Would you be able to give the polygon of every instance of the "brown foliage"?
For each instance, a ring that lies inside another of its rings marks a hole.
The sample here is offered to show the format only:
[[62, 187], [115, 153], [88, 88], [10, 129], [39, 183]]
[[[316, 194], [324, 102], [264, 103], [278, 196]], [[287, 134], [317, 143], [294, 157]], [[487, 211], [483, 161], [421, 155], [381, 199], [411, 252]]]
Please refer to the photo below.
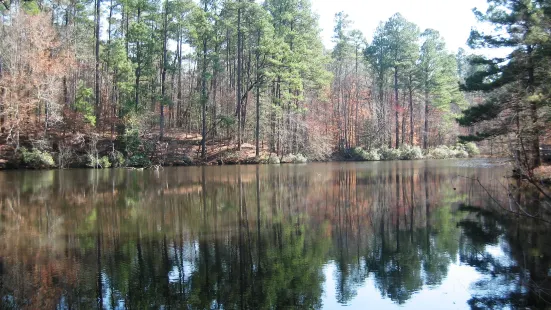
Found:
[[58, 32], [52, 25], [51, 16], [45, 12], [35, 15], [29, 15], [23, 12], [18, 12], [12, 19], [10, 24], [4, 26], [1, 34], [0, 53], [3, 57], [4, 68], [0, 81], [0, 103], [1, 107], [0, 111], [3, 122], [2, 126], [5, 132], [5, 139], [18, 147], [20, 136], [31, 137], [36, 137], [41, 130], [45, 130], [63, 121], [63, 91], [63, 78], [68, 75], [74, 66], [75, 58], [60, 39]]

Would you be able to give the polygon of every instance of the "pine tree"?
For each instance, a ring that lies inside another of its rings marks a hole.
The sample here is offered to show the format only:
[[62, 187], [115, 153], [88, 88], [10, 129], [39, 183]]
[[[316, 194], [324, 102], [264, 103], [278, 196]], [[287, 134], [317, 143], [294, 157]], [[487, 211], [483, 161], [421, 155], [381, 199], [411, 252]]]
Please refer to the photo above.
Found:
[[475, 9], [475, 14], [480, 22], [488, 23], [500, 30], [488, 33], [472, 30], [468, 44], [473, 48], [508, 48], [513, 49], [506, 58], [495, 58], [473, 57], [471, 63], [477, 70], [465, 80], [464, 89], [470, 91], [483, 91], [489, 93], [488, 98], [483, 104], [471, 107], [463, 112], [463, 116], [458, 120], [460, 125], [467, 126], [482, 123], [488, 124], [484, 130], [473, 135], [461, 137], [465, 140], [480, 140], [513, 132], [517, 138], [513, 146], [518, 166], [531, 170], [541, 164], [539, 145], [542, 124], [539, 115], [540, 108], [548, 102], [549, 56], [548, 32], [549, 26], [549, 5], [546, 1], [528, 0], [488, 0], [489, 7], [485, 14]]
[[389, 55], [389, 65], [393, 70], [394, 96], [395, 122], [395, 147], [399, 148], [399, 110], [401, 107], [398, 94], [399, 88], [399, 81], [403, 70], [412, 66], [415, 62], [417, 58], [418, 52], [417, 42], [419, 34], [418, 26], [408, 21], [398, 13], [390, 18], [385, 24], [384, 31], [387, 38], [387, 47]]
[[429, 115], [431, 107], [442, 110], [449, 111], [451, 103], [461, 104], [462, 98], [459, 89], [459, 84], [455, 56], [447, 51], [444, 41], [436, 30], [430, 29], [426, 29], [422, 35], [424, 41], [421, 47], [420, 62], [420, 82], [423, 93], [425, 110], [424, 115], [423, 148], [427, 149], [429, 145]]

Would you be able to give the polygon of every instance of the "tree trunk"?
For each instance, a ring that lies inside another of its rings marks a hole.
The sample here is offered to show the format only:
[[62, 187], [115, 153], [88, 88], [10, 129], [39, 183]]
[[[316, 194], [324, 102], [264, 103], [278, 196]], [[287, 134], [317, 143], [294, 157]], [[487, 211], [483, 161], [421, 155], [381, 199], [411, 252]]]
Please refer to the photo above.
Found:
[[410, 125], [410, 143], [413, 147], [414, 143], [414, 124], [413, 105], [413, 91], [410, 87], [409, 92], [409, 101]]
[[[215, 137], [217, 136], [217, 119], [218, 115], [217, 106], [217, 99], [218, 77], [218, 68], [217, 66], [213, 66], [213, 72], [212, 93], [212, 130], [212, 136]], [[218, 55], [218, 45], [215, 49], [215, 55]]]
[[[138, 40], [136, 43], [136, 60], [135, 81], [135, 110], [137, 113], [139, 106], [139, 97], [140, 89], [141, 67], [141, 56], [140, 43]], [[137, 13], [137, 20], [138, 24], [140, 22], [141, 14], [141, 7], [138, 6]]]
[[177, 89], [178, 89], [177, 93], [177, 97], [176, 120], [176, 126], [181, 128], [182, 124], [181, 116], [182, 102], [182, 41], [181, 34], [180, 32], [178, 39], [178, 50], [177, 54], [178, 60], [178, 75], [177, 84], [178, 82]]
[[359, 132], [358, 117], [359, 103], [360, 105], [359, 91], [360, 85], [359, 81], [358, 68], [358, 46], [356, 46], [355, 51], [355, 80], [356, 84], [355, 91], [355, 113], [354, 134], [354, 145], [357, 146], [359, 145]]
[[95, 7], [95, 97], [96, 119], [96, 125], [99, 125], [100, 115], [101, 115], [100, 96], [100, 8], [101, 0], [96, 0]]
[[[527, 167], [530, 169], [533, 169], [541, 165], [541, 161], [539, 141], [540, 132], [539, 131], [537, 104], [533, 100], [530, 104], [530, 116], [532, 124], [531, 129], [532, 133], [531, 137], [532, 141], [531, 146], [533, 155], [532, 156], [531, 167]], [[528, 90], [531, 95], [534, 90], [535, 77], [534, 75], [533, 52], [533, 48], [530, 44], [527, 49], [529, 66], [528, 67]]]
[[164, 105], [166, 93], [166, 88], [165, 81], [166, 83], [167, 51], [167, 37], [168, 29], [167, 31], [168, 21], [168, 0], [165, 0], [164, 16], [163, 37], [163, 50], [162, 61], [161, 84], [161, 90], [160, 113], [160, 119], [159, 117], [160, 125], [160, 130], [159, 141], [163, 141], [164, 131]]
[[[256, 88], [256, 116], [255, 139], [255, 155], [257, 159], [259, 157], [260, 147], [259, 143], [260, 131], [260, 70], [260, 63], [259, 65], [260, 57], [260, 52], [257, 47], [256, 54], [256, 81], [257, 85]], [[259, 30], [257, 33], [257, 46], [260, 47], [260, 37], [261, 35]]]
[[[202, 128], [201, 151], [201, 156], [204, 161], [206, 158], [206, 107], [208, 99], [207, 94], [206, 84], [207, 74], [207, 35], [205, 32], [203, 35], [203, 46], [201, 83], [202, 101], [201, 99]], [[205, 2], [204, 7], [204, 11], [207, 12], [207, 2]]]
[[242, 76], [242, 45], [241, 22], [241, 1], [239, 0], [238, 3], [238, 14], [237, 27], [238, 31], [237, 40], [237, 62], [238, 60], [237, 67], [237, 78], [236, 101], [237, 108], [238, 128], [238, 138], [237, 147], [238, 151], [241, 151], [242, 133], [242, 129], [241, 92], [242, 80], [241, 82]]
[[428, 124], [429, 104], [429, 94], [428, 90], [425, 90], [425, 103], [424, 122], [423, 141], [423, 148], [426, 149], [428, 148]]
[[398, 109], [399, 105], [398, 88], [398, 69], [399, 68], [395, 67], [394, 74], [394, 88], [395, 108], [395, 127], [396, 125], [395, 132], [395, 148], [399, 148], [399, 114]]

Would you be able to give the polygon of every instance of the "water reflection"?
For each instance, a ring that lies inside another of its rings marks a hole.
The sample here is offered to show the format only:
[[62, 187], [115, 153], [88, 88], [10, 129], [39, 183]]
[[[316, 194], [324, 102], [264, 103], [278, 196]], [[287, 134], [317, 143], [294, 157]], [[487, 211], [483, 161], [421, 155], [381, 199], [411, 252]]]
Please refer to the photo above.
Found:
[[466, 273], [477, 275], [465, 284], [466, 300], [460, 300], [465, 293], [453, 292], [430, 300], [437, 309], [456, 300], [459, 307], [485, 308], [522, 307], [546, 308], [551, 300], [549, 294], [550, 240], [546, 226], [498, 213], [492, 201], [478, 183], [462, 176], [479, 178], [493, 197], [507, 205], [512, 200], [529, 201], [533, 210], [542, 198], [531, 193], [509, 196], [503, 186], [508, 182], [501, 178], [506, 168], [469, 161], [418, 161], [366, 164], [329, 164], [177, 168], [160, 171], [110, 170], [99, 171], [85, 170], [0, 173], [0, 308], [115, 308], [268, 309], [290, 308], [307, 309], [346, 305], [364, 309], [363, 290], [375, 289], [378, 294], [370, 297], [373, 302], [388, 301], [387, 306], [398, 305], [413, 306], [420, 297], [447, 288], [446, 281], [466, 281]]

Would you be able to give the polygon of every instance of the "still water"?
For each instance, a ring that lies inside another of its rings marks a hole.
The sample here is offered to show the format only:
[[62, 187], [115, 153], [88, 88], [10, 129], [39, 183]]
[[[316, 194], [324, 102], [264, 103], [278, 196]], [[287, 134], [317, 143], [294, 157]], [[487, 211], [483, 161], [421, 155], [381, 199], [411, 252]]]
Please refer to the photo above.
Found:
[[508, 207], [520, 201], [528, 212], [535, 212], [542, 199], [536, 194], [511, 190], [515, 184], [504, 177], [511, 168], [501, 162], [478, 160], [407, 161], [364, 163], [338, 163], [272, 166], [236, 166], [165, 168], [159, 171], [118, 169], [108, 170], [20, 171], [0, 172], [0, 308], [5, 309], [150, 309], [336, 309], [346, 306], [350, 309], [385, 309], [546, 308], [551, 300], [551, 237], [547, 225], [506, 214], [497, 204]]

